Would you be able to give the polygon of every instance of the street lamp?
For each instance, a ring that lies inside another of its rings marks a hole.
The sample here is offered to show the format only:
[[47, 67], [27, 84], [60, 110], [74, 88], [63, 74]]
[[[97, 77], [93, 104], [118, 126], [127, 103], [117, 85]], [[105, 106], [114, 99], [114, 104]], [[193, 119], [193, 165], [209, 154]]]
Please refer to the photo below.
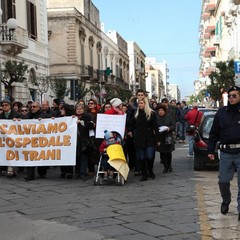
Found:
[[12, 18], [8, 19], [8, 20], [6, 24], [1, 24], [1, 31], [0, 29], [1, 39], [3, 41], [9, 41], [13, 40], [13, 35], [15, 30], [18, 26], [17, 20], [15, 18]]
[[[15, 30], [18, 26], [17, 20], [14, 18], [9, 18], [7, 22], [8, 23], [2, 23], [2, 16], [3, 12], [1, 8], [0, 9], [0, 34], [1, 36], [0, 41], [12, 41], [13, 39], [13, 35]], [[1, 56], [0, 58], [0, 102], [2, 99], [2, 82], [1, 84], [2, 77], [1, 64], [2, 64], [1, 60]]]

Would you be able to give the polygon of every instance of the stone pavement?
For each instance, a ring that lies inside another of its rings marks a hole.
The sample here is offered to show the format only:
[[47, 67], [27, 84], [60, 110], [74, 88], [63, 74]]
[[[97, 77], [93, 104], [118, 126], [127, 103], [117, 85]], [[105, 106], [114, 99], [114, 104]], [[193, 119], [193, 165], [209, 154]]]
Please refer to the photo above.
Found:
[[[143, 182], [139, 182], [139, 178], [130, 173], [127, 183], [123, 186], [110, 185], [94, 186], [92, 178], [84, 181], [77, 179], [59, 179], [60, 168], [50, 168], [46, 179], [39, 179], [29, 182], [24, 182], [24, 174], [19, 174], [17, 178], [11, 180], [0, 176], [0, 240], [7, 240], [101, 240], [165, 240], [222, 239], [213, 237], [208, 216], [213, 217], [208, 212], [207, 204], [211, 202], [209, 182], [205, 185], [203, 172], [195, 174], [192, 169], [192, 160], [186, 157], [186, 146], [178, 145], [173, 154], [173, 165], [174, 173], [162, 174], [163, 167], [160, 163], [159, 154], [156, 154], [155, 167], [156, 179]], [[219, 208], [219, 201], [216, 201], [217, 208]], [[213, 210], [218, 213], [219, 209]], [[205, 191], [207, 195], [205, 202]]]

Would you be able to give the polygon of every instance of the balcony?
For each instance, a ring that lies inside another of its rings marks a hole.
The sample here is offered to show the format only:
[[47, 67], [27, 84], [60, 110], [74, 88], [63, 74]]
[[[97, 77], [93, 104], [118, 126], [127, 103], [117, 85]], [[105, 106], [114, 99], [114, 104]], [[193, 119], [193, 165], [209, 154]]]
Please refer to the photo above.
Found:
[[116, 86], [117, 84], [120, 88], [127, 89], [128, 89], [128, 85], [122, 78], [118, 78], [117, 76], [116, 81]]
[[93, 67], [89, 65], [80, 65], [80, 74], [81, 78], [83, 78], [88, 79], [93, 78]]
[[210, 58], [211, 57], [211, 53], [207, 52], [205, 52], [204, 55], [205, 58]]
[[15, 56], [21, 53], [23, 49], [27, 49], [28, 47], [28, 31], [24, 29], [19, 27], [14, 31], [13, 30], [8, 28], [5, 24], [1, 25], [0, 26], [0, 43], [2, 51], [6, 54], [8, 54], [14, 56]]
[[207, 47], [206, 50], [207, 53], [215, 52], [216, 51], [216, 47]]
[[233, 3], [237, 5], [240, 5], [240, 0], [232, 0]]
[[215, 31], [215, 25], [210, 25], [209, 27], [208, 25], [205, 31], [205, 33], [213, 33], [211, 32]]
[[205, 33], [204, 35], [204, 39], [209, 39], [210, 37], [210, 33]]
[[210, 18], [210, 13], [204, 13], [202, 16], [203, 20], [205, 21]]
[[205, 75], [208, 76], [209, 75], [217, 69], [214, 67], [210, 67], [206, 70]]
[[210, 12], [215, 10], [216, 8], [216, 4], [207, 4], [205, 9], [205, 13], [210, 13]]

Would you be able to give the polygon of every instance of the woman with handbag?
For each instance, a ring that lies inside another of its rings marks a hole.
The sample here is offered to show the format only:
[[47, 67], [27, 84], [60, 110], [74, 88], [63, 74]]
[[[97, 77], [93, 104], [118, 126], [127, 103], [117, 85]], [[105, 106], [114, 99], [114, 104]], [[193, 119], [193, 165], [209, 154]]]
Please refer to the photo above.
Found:
[[137, 110], [133, 119], [133, 129], [135, 133], [134, 138], [134, 142], [141, 169], [142, 176], [140, 181], [146, 181], [149, 177], [153, 179], [155, 178], [155, 174], [153, 173], [153, 169], [155, 154], [155, 135], [158, 130], [157, 120], [156, 117], [156, 113], [150, 108], [149, 103], [147, 98], [143, 98], [138, 101], [138, 106]]
[[157, 108], [157, 121], [160, 132], [160, 133], [156, 135], [157, 137], [157, 144], [156, 151], [160, 151], [160, 159], [164, 166], [163, 174], [164, 173], [171, 172], [173, 171], [172, 164], [172, 153], [175, 149], [175, 145], [173, 135], [173, 133], [175, 129], [175, 124], [173, 119], [170, 114], [166, 114], [167, 109], [165, 105], [161, 104], [159, 104]]

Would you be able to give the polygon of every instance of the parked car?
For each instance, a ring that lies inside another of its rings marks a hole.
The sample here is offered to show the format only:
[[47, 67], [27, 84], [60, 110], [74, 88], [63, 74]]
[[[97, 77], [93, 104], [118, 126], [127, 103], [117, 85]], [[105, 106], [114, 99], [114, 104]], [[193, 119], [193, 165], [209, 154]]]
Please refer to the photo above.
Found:
[[218, 166], [219, 162], [218, 153], [216, 148], [215, 155], [215, 160], [213, 161], [208, 158], [208, 152], [207, 152], [209, 137], [209, 133], [211, 129], [213, 122], [214, 117], [216, 113], [216, 111], [205, 111], [203, 115], [202, 120], [195, 135], [194, 150], [194, 170], [199, 171], [204, 169], [206, 165]]
[[211, 112], [211, 111], [215, 112], [219, 109], [217, 108], [207, 108], [199, 107], [198, 110], [204, 113], [205, 112]]

